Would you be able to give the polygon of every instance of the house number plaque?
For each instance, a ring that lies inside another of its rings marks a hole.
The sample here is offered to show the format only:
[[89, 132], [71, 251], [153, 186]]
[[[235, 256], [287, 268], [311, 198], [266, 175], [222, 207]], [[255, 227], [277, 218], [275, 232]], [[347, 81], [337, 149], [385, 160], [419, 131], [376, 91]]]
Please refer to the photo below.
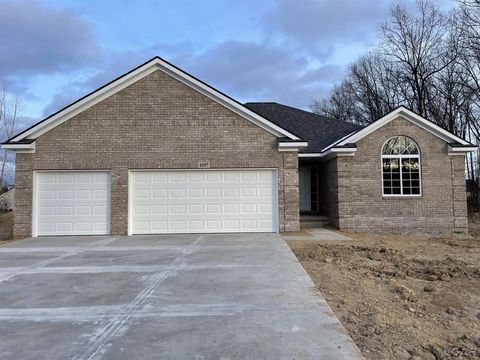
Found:
[[198, 168], [210, 168], [210, 162], [208, 161], [199, 161], [198, 164]]

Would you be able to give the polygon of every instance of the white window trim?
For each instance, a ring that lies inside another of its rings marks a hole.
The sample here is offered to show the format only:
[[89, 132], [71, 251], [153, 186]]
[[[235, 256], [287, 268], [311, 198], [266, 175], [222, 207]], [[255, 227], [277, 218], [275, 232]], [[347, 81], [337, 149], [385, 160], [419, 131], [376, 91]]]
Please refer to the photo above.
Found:
[[[381, 180], [382, 196], [386, 198], [401, 198], [422, 197], [423, 193], [422, 175], [421, 154], [420, 148], [417, 143], [418, 154], [402, 155], [381, 155], [381, 159], [380, 163], [381, 169]], [[403, 194], [403, 178], [401, 168], [401, 160], [406, 158], [414, 158], [418, 159], [419, 167], [419, 190], [420, 190], [419, 194]], [[400, 165], [400, 188], [401, 194], [385, 194], [383, 166], [383, 158], [394, 159], [400, 159], [399, 167]], [[388, 139], [382, 146], [381, 151], [382, 151], [387, 141], [398, 136], [395, 136]]]

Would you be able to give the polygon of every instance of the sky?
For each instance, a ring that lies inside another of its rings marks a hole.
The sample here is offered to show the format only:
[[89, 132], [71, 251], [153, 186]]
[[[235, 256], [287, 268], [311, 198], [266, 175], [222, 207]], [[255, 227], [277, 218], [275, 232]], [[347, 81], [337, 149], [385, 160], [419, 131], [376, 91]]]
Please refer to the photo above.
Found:
[[[392, 2], [388, 0], [164, 0], [67, 0], [0, 0], [0, 87], [20, 95], [22, 102], [20, 129], [40, 120], [80, 97], [153, 57], [158, 55], [240, 101], [274, 101], [297, 107], [308, 109], [313, 99], [327, 96], [334, 85], [341, 80], [349, 64], [375, 46], [380, 22], [386, 21]], [[454, 6], [454, 0], [435, 0], [441, 8], [448, 9]], [[414, 0], [398, 0], [406, 6], [413, 9]]]

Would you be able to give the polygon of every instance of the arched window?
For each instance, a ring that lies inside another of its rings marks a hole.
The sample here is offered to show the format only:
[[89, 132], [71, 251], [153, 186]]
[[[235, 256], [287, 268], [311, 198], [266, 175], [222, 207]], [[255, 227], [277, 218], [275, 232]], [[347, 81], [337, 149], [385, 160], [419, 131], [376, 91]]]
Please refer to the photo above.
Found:
[[381, 156], [382, 164], [383, 195], [388, 196], [416, 196], [421, 195], [420, 151], [416, 142], [411, 138], [404, 136], [399, 136], [388, 139], [383, 146]]

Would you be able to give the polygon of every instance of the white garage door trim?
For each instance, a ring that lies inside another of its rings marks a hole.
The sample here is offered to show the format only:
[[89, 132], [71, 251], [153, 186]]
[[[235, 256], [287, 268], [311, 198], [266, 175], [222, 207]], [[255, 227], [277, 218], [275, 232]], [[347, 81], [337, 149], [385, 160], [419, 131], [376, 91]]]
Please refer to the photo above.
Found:
[[[35, 170], [33, 173], [32, 208], [32, 237], [55, 235], [106, 235], [110, 234], [111, 218], [111, 174], [109, 170]], [[38, 224], [39, 216], [38, 212], [39, 202], [39, 179], [41, 174], [52, 173], [92, 173], [90, 172], [107, 173], [107, 190], [106, 207], [107, 205], [106, 214], [106, 226], [105, 231], [94, 231], [86, 233], [77, 233], [73, 232], [49, 234], [45, 233], [40, 233]]]
[[[128, 175], [128, 235], [134, 235], [133, 226], [133, 174], [140, 172], [189, 172], [226, 171], [268, 171], [272, 172], [272, 192], [273, 222], [272, 231], [268, 232], [279, 232], [279, 214], [278, 199], [279, 195], [278, 190], [279, 186], [278, 179], [278, 169], [274, 168], [214, 168], [210, 169], [130, 169]], [[179, 232], [170, 231], [168, 232], [158, 232], [161, 233], [184, 233], [179, 231]], [[211, 232], [215, 232], [219, 233], [228, 231], [208, 231]], [[196, 233], [193, 230], [192, 233]]]

